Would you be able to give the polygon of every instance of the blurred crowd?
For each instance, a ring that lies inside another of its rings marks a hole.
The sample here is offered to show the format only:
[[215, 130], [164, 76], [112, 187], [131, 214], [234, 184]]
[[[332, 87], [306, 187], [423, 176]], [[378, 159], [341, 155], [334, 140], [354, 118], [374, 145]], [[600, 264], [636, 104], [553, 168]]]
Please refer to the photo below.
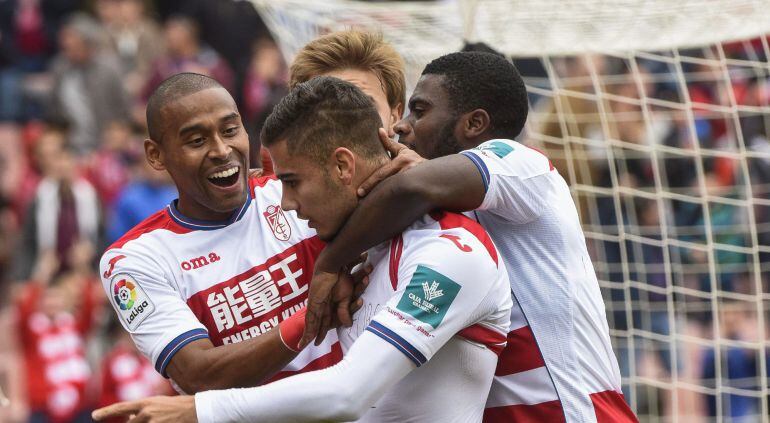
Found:
[[[286, 92], [287, 67], [251, 3], [231, 0], [0, 0], [0, 325], [7, 336], [0, 336], [0, 384], [12, 406], [0, 409], [0, 421], [27, 422], [89, 421], [88, 412], [99, 405], [173, 391], [136, 350], [106, 304], [95, 266], [100, 252], [132, 227], [176, 198], [176, 190], [167, 176], [150, 168], [144, 159], [145, 104], [153, 88], [166, 77], [185, 70], [211, 75], [230, 90], [237, 102], [252, 141], [252, 164], [260, 163], [258, 129], [274, 105]], [[544, 148], [574, 190], [607, 305], [609, 322], [626, 385], [626, 393], [641, 415], [693, 414], [739, 418], [758, 414], [765, 399], [760, 391], [770, 360], [762, 351], [770, 336], [770, 162], [770, 89], [767, 67], [721, 67], [714, 48], [679, 52], [690, 60], [670, 60], [669, 55], [648, 55], [642, 60], [604, 56], [523, 60], [516, 61], [531, 89], [532, 111], [524, 141]], [[765, 40], [726, 45], [721, 52], [728, 60], [767, 63]], [[674, 381], [706, 390], [673, 389]], [[676, 392], [679, 410], [672, 409]]]
[[[770, 382], [770, 158], [770, 78], [765, 40], [757, 40], [704, 48], [655, 53], [627, 57], [599, 56], [552, 58], [545, 68], [542, 61], [521, 60], [519, 66], [534, 86], [555, 94], [546, 97], [531, 89], [532, 110], [526, 142], [543, 147], [573, 189], [608, 310], [608, 318], [625, 383], [626, 397], [634, 400], [639, 416], [725, 416], [737, 421], [758, 421]], [[704, 389], [683, 389], [685, 385]]]
[[173, 391], [170, 386], [138, 352], [109, 309], [96, 270], [100, 253], [129, 229], [176, 198], [176, 189], [166, 174], [151, 169], [144, 159], [145, 105], [150, 93], [162, 80], [178, 72], [189, 71], [211, 75], [229, 89], [237, 101], [257, 153], [260, 124], [286, 90], [286, 65], [251, 4], [229, 0], [171, 1], [119, 0], [4, 0], [0, 2], [0, 325], [5, 336], [0, 336], [0, 387], [10, 399], [10, 407], [0, 409], [1, 422], [55, 422], [90, 421], [90, 411], [96, 406]]

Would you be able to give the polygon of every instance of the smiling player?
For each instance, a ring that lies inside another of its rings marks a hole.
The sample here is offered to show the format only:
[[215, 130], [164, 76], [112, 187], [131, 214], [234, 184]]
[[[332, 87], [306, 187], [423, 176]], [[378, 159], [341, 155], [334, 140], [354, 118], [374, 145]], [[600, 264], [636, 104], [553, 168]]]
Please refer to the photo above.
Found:
[[233, 98], [217, 81], [202, 75], [186, 73], [167, 78], [155, 91], [147, 106], [149, 137], [145, 142], [146, 157], [154, 169], [170, 173], [180, 197], [123, 236], [105, 251], [100, 264], [103, 285], [120, 320], [142, 353], [151, 359], [157, 371], [170, 378], [184, 391], [192, 393], [207, 389], [258, 385], [283, 369], [278, 378], [299, 372], [327, 367], [341, 359], [341, 349], [336, 339], [297, 354], [297, 338], [304, 321], [301, 313], [294, 314], [304, 306], [315, 257], [323, 245], [312, 230], [292, 212], [285, 212], [280, 208], [281, 184], [276, 179], [247, 177], [248, 140]]

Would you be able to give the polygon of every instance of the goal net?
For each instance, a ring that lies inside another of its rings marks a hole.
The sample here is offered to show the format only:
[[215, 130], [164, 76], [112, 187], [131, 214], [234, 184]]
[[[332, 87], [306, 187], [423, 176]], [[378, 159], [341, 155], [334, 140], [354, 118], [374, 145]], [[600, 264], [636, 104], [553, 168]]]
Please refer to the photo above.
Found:
[[514, 59], [528, 86], [531, 115], [519, 141], [545, 150], [570, 185], [603, 292], [613, 343], [620, 362], [625, 397], [643, 421], [770, 421], [770, 191], [770, 38], [770, 17], [767, 1], [735, 0], [556, 0], [396, 2], [253, 0], [288, 61], [304, 44], [323, 33], [354, 27], [380, 31], [401, 52], [407, 63], [408, 86], [413, 87], [424, 65], [437, 56], [460, 49], [466, 41], [482, 41]]

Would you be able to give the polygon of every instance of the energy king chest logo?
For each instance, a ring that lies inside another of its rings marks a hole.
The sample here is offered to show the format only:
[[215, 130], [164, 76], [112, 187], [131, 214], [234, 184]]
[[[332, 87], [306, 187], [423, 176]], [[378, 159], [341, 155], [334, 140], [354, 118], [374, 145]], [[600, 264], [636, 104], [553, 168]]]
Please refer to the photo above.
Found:
[[124, 273], [115, 275], [111, 282], [114, 304], [119, 315], [125, 322], [129, 330], [135, 330], [142, 321], [154, 311], [155, 307], [149, 297], [145, 292], [130, 275]]
[[513, 151], [514, 148], [510, 145], [506, 143], [498, 141], [493, 141], [477, 147], [480, 151], [489, 151], [493, 153], [500, 158], [504, 157]]
[[461, 286], [444, 275], [424, 266], [419, 265], [398, 304], [397, 309], [409, 314], [421, 321], [430, 325], [435, 329], [439, 326], [455, 298], [460, 290]]

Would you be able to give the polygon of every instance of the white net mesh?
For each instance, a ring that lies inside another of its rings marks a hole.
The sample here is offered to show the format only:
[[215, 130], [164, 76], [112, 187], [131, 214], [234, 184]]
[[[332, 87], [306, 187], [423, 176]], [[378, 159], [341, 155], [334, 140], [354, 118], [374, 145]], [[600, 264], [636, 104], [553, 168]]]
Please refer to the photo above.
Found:
[[765, 34], [770, 32], [770, 6], [766, 1], [716, 0], [577, 1], [543, 0], [437, 2], [388, 2], [253, 0], [288, 59], [307, 42], [321, 34], [353, 26], [380, 30], [407, 59], [409, 86], [413, 86], [425, 62], [461, 47], [464, 39], [484, 41], [515, 59], [530, 92], [531, 114], [522, 141], [545, 150], [571, 186], [604, 295], [615, 350], [619, 357], [627, 400], [644, 421], [769, 421], [770, 311], [770, 44]]

